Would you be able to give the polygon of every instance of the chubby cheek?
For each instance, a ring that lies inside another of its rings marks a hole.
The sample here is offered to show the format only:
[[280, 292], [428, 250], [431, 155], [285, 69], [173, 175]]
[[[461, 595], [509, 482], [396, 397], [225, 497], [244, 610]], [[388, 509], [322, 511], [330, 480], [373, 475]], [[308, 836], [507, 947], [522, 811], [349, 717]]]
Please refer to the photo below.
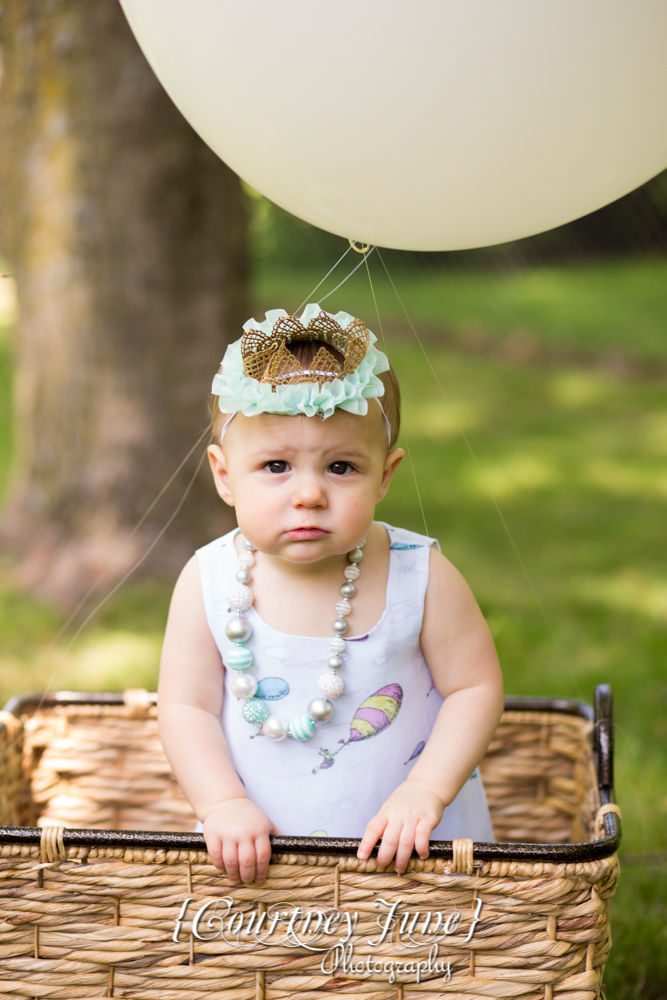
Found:
[[[264, 540], [268, 542], [280, 528], [283, 521], [286, 504], [286, 498], [277, 490], [268, 490], [245, 483], [243, 488], [237, 491], [234, 496], [235, 500], [237, 520], [242, 530], [257, 544]], [[259, 547], [265, 548], [261, 543]]]

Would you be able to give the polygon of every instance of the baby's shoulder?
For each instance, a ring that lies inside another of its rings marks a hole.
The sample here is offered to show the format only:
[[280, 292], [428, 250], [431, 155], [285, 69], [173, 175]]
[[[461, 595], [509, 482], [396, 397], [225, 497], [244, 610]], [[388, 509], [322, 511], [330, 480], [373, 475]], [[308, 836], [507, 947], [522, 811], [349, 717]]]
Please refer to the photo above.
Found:
[[236, 552], [234, 541], [235, 535], [239, 532], [239, 528], [234, 528], [225, 534], [213, 540], [196, 550], [195, 557], [200, 558], [222, 557]]

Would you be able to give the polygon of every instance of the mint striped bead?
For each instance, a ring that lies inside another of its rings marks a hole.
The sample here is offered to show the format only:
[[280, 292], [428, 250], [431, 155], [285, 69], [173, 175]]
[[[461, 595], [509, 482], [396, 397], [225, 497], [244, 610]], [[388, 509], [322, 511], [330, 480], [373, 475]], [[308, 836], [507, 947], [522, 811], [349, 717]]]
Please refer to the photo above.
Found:
[[305, 741], [311, 739], [315, 732], [315, 723], [309, 716], [304, 714], [293, 718], [289, 723], [288, 729], [290, 736], [301, 741]]
[[269, 711], [263, 701], [258, 698], [254, 697], [246, 700], [242, 712], [245, 721], [252, 724], [261, 724], [266, 721], [269, 715]]
[[243, 671], [249, 669], [253, 664], [254, 659], [252, 651], [240, 644], [235, 644], [225, 655], [225, 666], [234, 669]]

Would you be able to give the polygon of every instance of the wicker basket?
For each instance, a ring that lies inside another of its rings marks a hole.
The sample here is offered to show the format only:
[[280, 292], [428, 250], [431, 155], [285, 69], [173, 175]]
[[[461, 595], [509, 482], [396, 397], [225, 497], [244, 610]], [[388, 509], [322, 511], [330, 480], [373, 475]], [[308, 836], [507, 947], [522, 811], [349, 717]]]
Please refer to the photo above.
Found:
[[412, 859], [403, 876], [356, 859], [357, 840], [275, 837], [269, 877], [265, 884], [233, 886], [209, 863], [202, 836], [191, 832], [195, 820], [166, 763], [157, 735], [155, 698], [140, 691], [114, 695], [57, 694], [14, 699], [0, 717], [0, 754], [4, 766], [0, 800], [0, 996], [15, 998], [131, 997], [135, 1000], [285, 1000], [315, 1000], [332, 991], [354, 1000], [407, 1000], [497, 998], [593, 1000], [599, 996], [610, 942], [607, 908], [618, 878], [619, 812], [613, 802], [611, 694], [606, 686], [596, 691], [596, 708], [566, 700], [510, 699], [482, 767], [498, 844], [461, 841], [433, 843], [429, 860]]

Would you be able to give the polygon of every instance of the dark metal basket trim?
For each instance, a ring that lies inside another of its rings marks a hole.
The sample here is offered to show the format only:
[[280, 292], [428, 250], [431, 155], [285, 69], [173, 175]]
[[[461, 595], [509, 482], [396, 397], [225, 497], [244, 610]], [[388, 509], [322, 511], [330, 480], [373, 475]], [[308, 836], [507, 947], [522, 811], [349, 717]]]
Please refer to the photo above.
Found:
[[[613, 718], [612, 695], [609, 685], [599, 685], [596, 690], [595, 708], [577, 700], [524, 697], [505, 698], [506, 711], [548, 711], [581, 717], [594, 722], [594, 749], [597, 778], [602, 805], [613, 801]], [[517, 861], [561, 863], [572, 863], [598, 860], [609, 856], [617, 850], [621, 839], [621, 824], [617, 814], [609, 813], [604, 816], [606, 836], [599, 840], [578, 844], [474, 843], [474, 857], [481, 861]], [[65, 829], [63, 833], [64, 846], [192, 851], [206, 851], [204, 836], [198, 833]], [[32, 708], [59, 704], [124, 705], [123, 694], [62, 692], [58, 694], [43, 695], [36, 693], [11, 698], [4, 710], [19, 716]], [[360, 839], [352, 839], [272, 836], [270, 841], [274, 850], [286, 853], [356, 855]], [[40, 844], [41, 828], [0, 826], [0, 844]], [[448, 859], [452, 857], [452, 841], [433, 841], [430, 845], [430, 857]]]

